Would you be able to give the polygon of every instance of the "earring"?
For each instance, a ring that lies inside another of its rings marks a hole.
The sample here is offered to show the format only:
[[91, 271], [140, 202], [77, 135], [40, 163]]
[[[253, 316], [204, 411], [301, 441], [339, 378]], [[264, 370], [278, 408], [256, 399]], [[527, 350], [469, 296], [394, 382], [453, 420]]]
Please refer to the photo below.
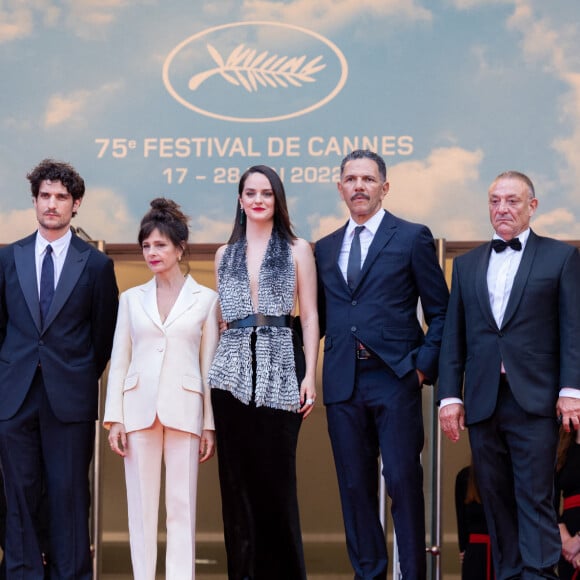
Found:
[[240, 225], [244, 225], [245, 221], [245, 213], [243, 208], [241, 206], [240, 208], [239, 223]]

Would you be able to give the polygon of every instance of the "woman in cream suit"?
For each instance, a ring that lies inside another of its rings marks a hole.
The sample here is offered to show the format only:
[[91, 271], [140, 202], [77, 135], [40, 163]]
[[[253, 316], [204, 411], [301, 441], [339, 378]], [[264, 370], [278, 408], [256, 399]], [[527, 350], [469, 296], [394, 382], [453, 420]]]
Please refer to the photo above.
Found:
[[126, 290], [121, 296], [109, 375], [104, 420], [112, 450], [124, 458], [126, 480], [131, 554], [135, 580], [154, 580], [156, 567], [158, 516], [162, 456], [165, 461], [167, 529], [166, 578], [170, 580], [187, 580], [195, 578], [195, 525], [198, 464], [212, 458], [215, 446], [213, 415], [206, 378], [218, 341], [219, 331], [216, 312], [217, 296], [214, 291], [198, 284], [191, 276], [182, 274], [179, 264], [189, 236], [187, 218], [173, 201], [160, 198], [151, 202], [151, 208], [142, 221], [138, 239], [145, 259], [155, 276], [149, 283]]

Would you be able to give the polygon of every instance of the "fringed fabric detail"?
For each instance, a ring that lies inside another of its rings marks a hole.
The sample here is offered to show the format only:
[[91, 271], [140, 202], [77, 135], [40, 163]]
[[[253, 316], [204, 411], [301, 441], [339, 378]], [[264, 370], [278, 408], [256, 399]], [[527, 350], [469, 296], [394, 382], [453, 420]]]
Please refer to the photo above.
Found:
[[[256, 405], [296, 412], [300, 408], [299, 387], [297, 382], [291, 329], [286, 327], [265, 327], [256, 329], [256, 378], [255, 401]], [[260, 269], [258, 295], [258, 311], [264, 315], [277, 316], [291, 314], [294, 305], [295, 271], [291, 249], [288, 243], [273, 231]], [[251, 340], [252, 328], [227, 329], [222, 335], [209, 375], [209, 382], [212, 387], [230, 391], [241, 402], [249, 405], [252, 395], [252, 363]], [[218, 269], [218, 289], [223, 320], [227, 322], [244, 318], [253, 313], [246, 256], [247, 243], [244, 238], [227, 247]]]

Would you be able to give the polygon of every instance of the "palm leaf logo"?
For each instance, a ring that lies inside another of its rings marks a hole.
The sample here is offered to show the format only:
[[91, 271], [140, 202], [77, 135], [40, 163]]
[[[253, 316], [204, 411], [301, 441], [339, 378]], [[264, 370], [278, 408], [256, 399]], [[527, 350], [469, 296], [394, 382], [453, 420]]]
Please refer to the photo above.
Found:
[[290, 85], [299, 87], [306, 83], [316, 82], [314, 75], [326, 67], [322, 62], [322, 56], [318, 56], [306, 62], [306, 56], [295, 57], [281, 56], [274, 54], [269, 56], [269, 51], [263, 51], [259, 53], [254, 49], [249, 48], [242, 44], [236, 46], [225, 60], [215, 47], [208, 43], [206, 48], [217, 65], [218, 66], [193, 76], [190, 80], [188, 85], [190, 90], [194, 91], [207, 79], [217, 74], [221, 75], [223, 79], [235, 86], [242, 86], [247, 92], [255, 92], [261, 87], [286, 88]]

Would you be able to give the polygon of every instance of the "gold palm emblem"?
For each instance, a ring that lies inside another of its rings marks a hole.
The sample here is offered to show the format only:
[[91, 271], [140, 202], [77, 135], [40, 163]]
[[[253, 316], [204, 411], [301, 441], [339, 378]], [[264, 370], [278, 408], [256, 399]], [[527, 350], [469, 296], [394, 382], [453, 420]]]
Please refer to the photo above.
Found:
[[269, 55], [269, 51], [258, 52], [241, 44], [236, 47], [225, 60], [215, 47], [208, 43], [206, 48], [218, 66], [195, 75], [189, 81], [189, 89], [194, 91], [205, 81], [212, 76], [218, 74], [232, 85], [241, 86], [249, 92], [256, 92], [260, 87], [285, 88], [291, 85], [299, 87], [306, 83], [316, 82], [314, 75], [325, 68], [326, 64], [321, 63], [322, 56], [318, 56], [306, 62], [306, 56], [295, 57], [281, 56], [277, 54]]

